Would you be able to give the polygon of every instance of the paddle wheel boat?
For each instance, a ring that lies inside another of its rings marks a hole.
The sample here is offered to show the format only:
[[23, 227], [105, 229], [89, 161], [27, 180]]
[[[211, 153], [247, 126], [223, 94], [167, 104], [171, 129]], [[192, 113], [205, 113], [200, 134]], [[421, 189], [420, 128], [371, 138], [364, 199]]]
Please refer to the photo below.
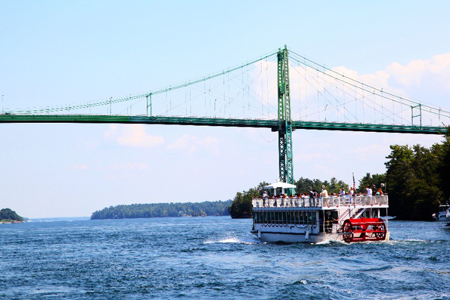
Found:
[[[270, 242], [293, 243], [302, 242], [317, 243], [331, 241], [343, 241], [347, 243], [369, 241], [380, 241], [389, 240], [388, 222], [386, 216], [388, 216], [388, 195], [364, 196], [344, 196], [340, 197], [332, 196], [328, 197], [288, 196], [284, 195], [284, 189], [294, 189], [294, 185], [279, 182], [265, 187], [274, 191], [271, 195], [252, 199], [253, 213], [253, 226], [252, 231], [262, 242]], [[277, 189], [281, 191], [281, 196], [276, 194]]]

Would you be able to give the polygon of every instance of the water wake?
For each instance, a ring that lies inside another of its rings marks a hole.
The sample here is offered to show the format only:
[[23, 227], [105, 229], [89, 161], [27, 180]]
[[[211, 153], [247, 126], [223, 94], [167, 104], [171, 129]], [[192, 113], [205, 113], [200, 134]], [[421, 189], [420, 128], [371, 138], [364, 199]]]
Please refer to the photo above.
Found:
[[245, 240], [234, 237], [227, 237], [229, 238], [225, 238], [216, 240], [207, 240], [203, 243], [206, 244], [213, 244], [217, 243], [226, 244], [246, 244], [248, 245], [261, 243], [256, 240]]

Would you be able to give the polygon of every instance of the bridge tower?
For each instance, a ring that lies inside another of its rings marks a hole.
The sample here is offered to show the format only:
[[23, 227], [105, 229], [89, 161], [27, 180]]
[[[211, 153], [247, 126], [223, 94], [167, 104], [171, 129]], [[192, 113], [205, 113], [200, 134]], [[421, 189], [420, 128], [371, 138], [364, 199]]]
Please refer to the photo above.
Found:
[[278, 80], [278, 118], [280, 125], [278, 129], [279, 164], [279, 177], [282, 182], [286, 182], [294, 185], [293, 163], [292, 134], [291, 105], [290, 104], [289, 68], [288, 51], [286, 45], [285, 48], [279, 50], [277, 54], [278, 68], [277, 76]]

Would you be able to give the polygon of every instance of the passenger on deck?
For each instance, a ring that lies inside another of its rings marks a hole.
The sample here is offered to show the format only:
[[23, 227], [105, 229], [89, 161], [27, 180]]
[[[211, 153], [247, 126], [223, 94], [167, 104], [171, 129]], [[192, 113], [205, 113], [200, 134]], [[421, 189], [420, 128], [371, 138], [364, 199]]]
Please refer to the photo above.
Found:
[[368, 184], [366, 187], [366, 196], [368, 197], [372, 197], [372, 190]]
[[344, 188], [341, 188], [340, 193], [340, 197], [345, 197], [345, 193], [346, 195]]
[[313, 188], [310, 198], [310, 207], [312, 202], [312, 207], [315, 207], [316, 205], [316, 201], [318, 194], [316, 190], [314, 189]]
[[321, 191], [320, 195], [322, 198], [323, 203], [325, 204], [324, 200], [325, 202], [326, 200], [326, 205], [328, 205], [328, 198], [327, 200], [328, 196], [329, 198], [328, 193], [325, 186], [323, 184], [322, 189], [322, 193]]
[[267, 191], [264, 191], [263, 196], [263, 204], [264, 208], [266, 205], [267, 199], [268, 201], [268, 195]]
[[356, 196], [355, 195], [355, 190], [354, 192], [353, 187], [351, 187], [349, 192], [349, 196], [352, 197]]
[[351, 204], [354, 200], [355, 194], [355, 190], [354, 192], [353, 187], [351, 187], [349, 193], [348, 198], [349, 196], [349, 203]]

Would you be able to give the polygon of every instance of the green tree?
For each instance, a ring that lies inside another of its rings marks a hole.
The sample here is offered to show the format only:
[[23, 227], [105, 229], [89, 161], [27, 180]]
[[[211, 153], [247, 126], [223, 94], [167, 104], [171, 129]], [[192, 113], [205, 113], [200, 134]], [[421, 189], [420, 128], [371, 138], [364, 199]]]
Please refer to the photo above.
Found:
[[423, 220], [431, 219], [432, 213], [436, 211], [442, 196], [441, 180], [438, 170], [442, 156], [442, 146], [436, 144], [430, 150], [418, 145], [412, 147], [395, 145], [391, 147], [391, 154], [386, 157], [390, 160], [385, 163], [387, 168], [386, 177], [386, 188], [389, 194], [390, 204], [390, 213], [397, 216], [400, 219]]
[[437, 169], [438, 174], [439, 172], [439, 180], [442, 193], [442, 198], [441, 202], [446, 203], [450, 203], [450, 144], [450, 127], [447, 127], [447, 132], [444, 138], [445, 139], [440, 149], [438, 149], [435, 151], [439, 159], [439, 163]]
[[[383, 185], [381, 184], [386, 184], [386, 174], [375, 174], [371, 175], [370, 173], [366, 173], [366, 174], [359, 182], [359, 188], [358, 186], [357, 192], [359, 192], [364, 193], [367, 186], [371, 187], [371, 188], [375, 185], [377, 189]], [[383, 192], [385, 191], [383, 188]]]
[[230, 207], [229, 208], [229, 212], [232, 218], [249, 218], [253, 216], [252, 199], [255, 197], [262, 197], [264, 186], [266, 186], [269, 184], [266, 182], [260, 182], [255, 188], [251, 188], [247, 191], [237, 192]]
[[310, 193], [311, 190], [314, 189], [319, 192], [321, 191], [322, 184], [323, 184], [321, 180], [315, 179], [310, 179], [301, 177], [296, 183], [297, 189], [296, 188], [297, 193]]
[[339, 193], [342, 187], [347, 193], [349, 190], [349, 186], [341, 180], [338, 181], [335, 177], [332, 177], [329, 185], [327, 188], [328, 192], [332, 194], [334, 193], [339, 194]]
[[440, 181], [438, 169], [440, 159], [441, 145], [435, 144], [431, 149], [427, 149], [418, 145], [413, 146], [414, 156], [413, 164], [414, 168], [414, 176], [410, 182], [411, 188], [411, 197], [415, 207], [417, 219], [431, 219], [431, 215], [437, 210], [440, 200], [442, 197], [442, 191], [440, 187]]
[[238, 192], [235, 197], [230, 207], [229, 211], [232, 218], [249, 218], [253, 216], [252, 201], [254, 197], [262, 197], [262, 190], [257, 188], [252, 188], [247, 191], [243, 191], [242, 193]]
[[389, 194], [390, 203], [390, 214], [397, 216], [400, 219], [408, 219], [413, 213], [412, 205], [410, 205], [408, 197], [408, 186], [412, 176], [412, 171], [413, 151], [407, 146], [394, 145], [390, 146], [391, 152], [386, 158], [390, 160], [385, 163], [387, 169], [386, 176], [386, 189]]
[[347, 184], [341, 180], [337, 180], [335, 177], [331, 178], [330, 183], [326, 180], [322, 182], [321, 180], [317, 179], [310, 179], [301, 177], [296, 183], [297, 189], [297, 193], [309, 193], [313, 189], [320, 193], [322, 186], [326, 186], [328, 193], [339, 193], [341, 188], [344, 188], [348, 193], [349, 188], [348, 184]]

